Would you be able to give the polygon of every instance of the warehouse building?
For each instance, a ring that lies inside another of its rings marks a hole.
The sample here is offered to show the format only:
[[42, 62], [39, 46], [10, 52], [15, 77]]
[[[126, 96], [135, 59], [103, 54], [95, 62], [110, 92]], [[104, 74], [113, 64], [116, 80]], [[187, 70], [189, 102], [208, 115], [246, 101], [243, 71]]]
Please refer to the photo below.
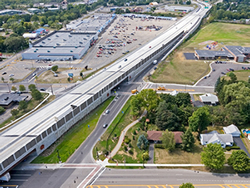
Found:
[[220, 50], [222, 51], [218, 51], [200, 50], [195, 50], [195, 56], [200, 60], [205, 60], [221, 59], [229, 59], [234, 60], [237, 62], [245, 62], [247, 58], [248, 60], [250, 57], [250, 47], [232, 46], [225, 46], [225, 47]]
[[54, 31], [54, 32], [32, 44], [32, 48], [28, 49], [26, 52], [22, 53], [22, 58], [25, 59], [44, 59], [49, 61], [50, 60], [67, 60], [80, 59], [87, 51], [93, 42], [93, 41], [97, 40], [98, 36], [96, 34], [88, 33], [90, 34], [84, 33], [76, 33], [78, 32], [73, 33], [68, 31]]
[[76, 21], [69, 23], [67, 28], [75, 28], [74, 30], [66, 31], [55, 31], [51, 33], [30, 45], [31, 48], [22, 53], [22, 59], [30, 59], [45, 60], [49, 61], [54, 60], [67, 60], [80, 59], [96, 41], [98, 37], [112, 22], [117, 15], [113, 14], [111, 15], [95, 15], [89, 19]]
[[187, 13], [192, 11], [195, 9], [193, 7], [183, 6], [170, 6], [166, 5], [165, 8], [166, 11], [177, 12], [183, 12]]

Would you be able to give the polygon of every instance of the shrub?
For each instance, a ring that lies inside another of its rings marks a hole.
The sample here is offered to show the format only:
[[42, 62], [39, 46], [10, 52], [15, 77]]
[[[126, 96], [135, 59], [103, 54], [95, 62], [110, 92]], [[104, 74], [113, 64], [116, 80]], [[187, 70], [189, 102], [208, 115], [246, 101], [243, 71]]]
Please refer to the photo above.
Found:
[[164, 149], [164, 148], [163, 144], [155, 144], [154, 146], [155, 148], [159, 148]]
[[132, 136], [133, 140], [135, 140], [135, 136], [134, 135]]
[[131, 140], [126, 136], [124, 139], [124, 142], [127, 144], [129, 144]]
[[229, 147], [228, 145], [225, 149], [228, 151], [232, 150], [231, 149], [230, 145]]
[[128, 150], [129, 154], [133, 155], [133, 150], [129, 150], [129, 152]]
[[137, 131], [140, 131], [140, 127], [139, 128], [138, 126]]
[[129, 147], [132, 148], [132, 144], [130, 143], [129, 142]]
[[109, 153], [110, 152], [106, 149], [104, 149], [103, 152], [104, 155], [105, 153], [106, 157]]
[[127, 152], [128, 148], [127, 150], [127, 146], [124, 146], [124, 151]]
[[0, 107], [0, 115], [4, 113], [5, 111], [6, 110], [2, 107]]
[[232, 146], [231, 149], [239, 150], [241, 148], [238, 146]]
[[133, 132], [134, 136], [135, 135], [137, 134], [135, 129]]

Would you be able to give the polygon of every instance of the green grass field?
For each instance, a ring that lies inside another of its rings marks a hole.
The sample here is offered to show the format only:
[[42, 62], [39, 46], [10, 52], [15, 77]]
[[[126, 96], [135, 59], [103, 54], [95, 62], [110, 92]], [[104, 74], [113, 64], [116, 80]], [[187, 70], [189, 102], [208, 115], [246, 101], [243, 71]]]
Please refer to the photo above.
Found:
[[[232, 72], [236, 75], [237, 79], [237, 80], [248, 81], [250, 74], [250, 70], [239, 70]], [[226, 79], [224, 80], [230, 80], [229, 73], [228, 73], [224, 76], [222, 77]]]
[[[100, 116], [107, 107], [110, 104], [114, 97], [111, 97], [106, 101], [94, 110], [89, 116], [78, 123], [73, 127], [64, 135], [58, 140], [49, 148], [43, 153], [36, 158], [36, 159], [31, 162], [34, 163], [58, 163], [59, 161], [57, 151], [58, 149], [62, 162], [65, 162], [74, 152], [81, 144], [90, 134], [95, 128]], [[89, 129], [88, 125], [90, 125]]]
[[182, 44], [179, 48], [164, 61], [158, 65], [158, 68], [155, 72], [150, 79], [150, 81], [160, 83], [171, 83], [188, 84], [192, 84], [205, 75], [210, 71], [209, 66], [210, 61], [198, 60], [186, 60], [183, 54], [184, 52], [194, 53], [195, 49], [207, 50], [206, 45], [211, 44], [211, 41], [218, 41], [218, 44], [214, 50], [220, 50], [225, 45], [235, 45], [250, 46], [250, 26], [248, 25], [235, 24], [223, 23], [212, 23], [207, 25], [203, 28], [198, 31], [195, 35], [186, 42]]

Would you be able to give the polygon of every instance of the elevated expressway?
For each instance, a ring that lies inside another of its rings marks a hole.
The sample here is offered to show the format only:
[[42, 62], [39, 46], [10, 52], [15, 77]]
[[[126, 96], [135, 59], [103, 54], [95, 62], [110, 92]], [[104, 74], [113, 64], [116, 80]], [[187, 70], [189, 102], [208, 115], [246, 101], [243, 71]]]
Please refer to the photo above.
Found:
[[152, 63], [154, 59], [156, 59], [164, 53], [169, 53], [193, 32], [194, 32], [209, 9], [205, 9], [204, 4], [199, 4], [199, 8], [194, 11], [183, 18], [161, 35], [140, 48], [123, 57], [110, 66], [102, 70], [85, 81], [77, 87], [19, 122], [6, 130], [0, 133], [0, 176], [3, 175], [21, 161], [28, 155], [35, 151], [37, 155], [41, 153], [60, 137], [73, 125], [79, 121], [91, 111], [110, 97], [112, 89], [125, 80], [129, 81], [132, 80]]

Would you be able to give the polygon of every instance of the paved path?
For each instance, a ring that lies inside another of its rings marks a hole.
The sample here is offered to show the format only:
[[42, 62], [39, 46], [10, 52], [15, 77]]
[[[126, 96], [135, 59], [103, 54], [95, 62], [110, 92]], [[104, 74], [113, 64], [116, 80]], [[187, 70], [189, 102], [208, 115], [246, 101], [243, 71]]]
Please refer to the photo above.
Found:
[[108, 157], [108, 158], [112, 157], [116, 156], [115, 155], [119, 150], [122, 144], [127, 131], [137, 123], [141, 120], [142, 117], [146, 115], [146, 111], [144, 111], [140, 118], [130, 124], [126, 127], [124, 129], [121, 133], [121, 136], [120, 134], [119, 140], [117, 144], [114, 149], [113, 149]]

